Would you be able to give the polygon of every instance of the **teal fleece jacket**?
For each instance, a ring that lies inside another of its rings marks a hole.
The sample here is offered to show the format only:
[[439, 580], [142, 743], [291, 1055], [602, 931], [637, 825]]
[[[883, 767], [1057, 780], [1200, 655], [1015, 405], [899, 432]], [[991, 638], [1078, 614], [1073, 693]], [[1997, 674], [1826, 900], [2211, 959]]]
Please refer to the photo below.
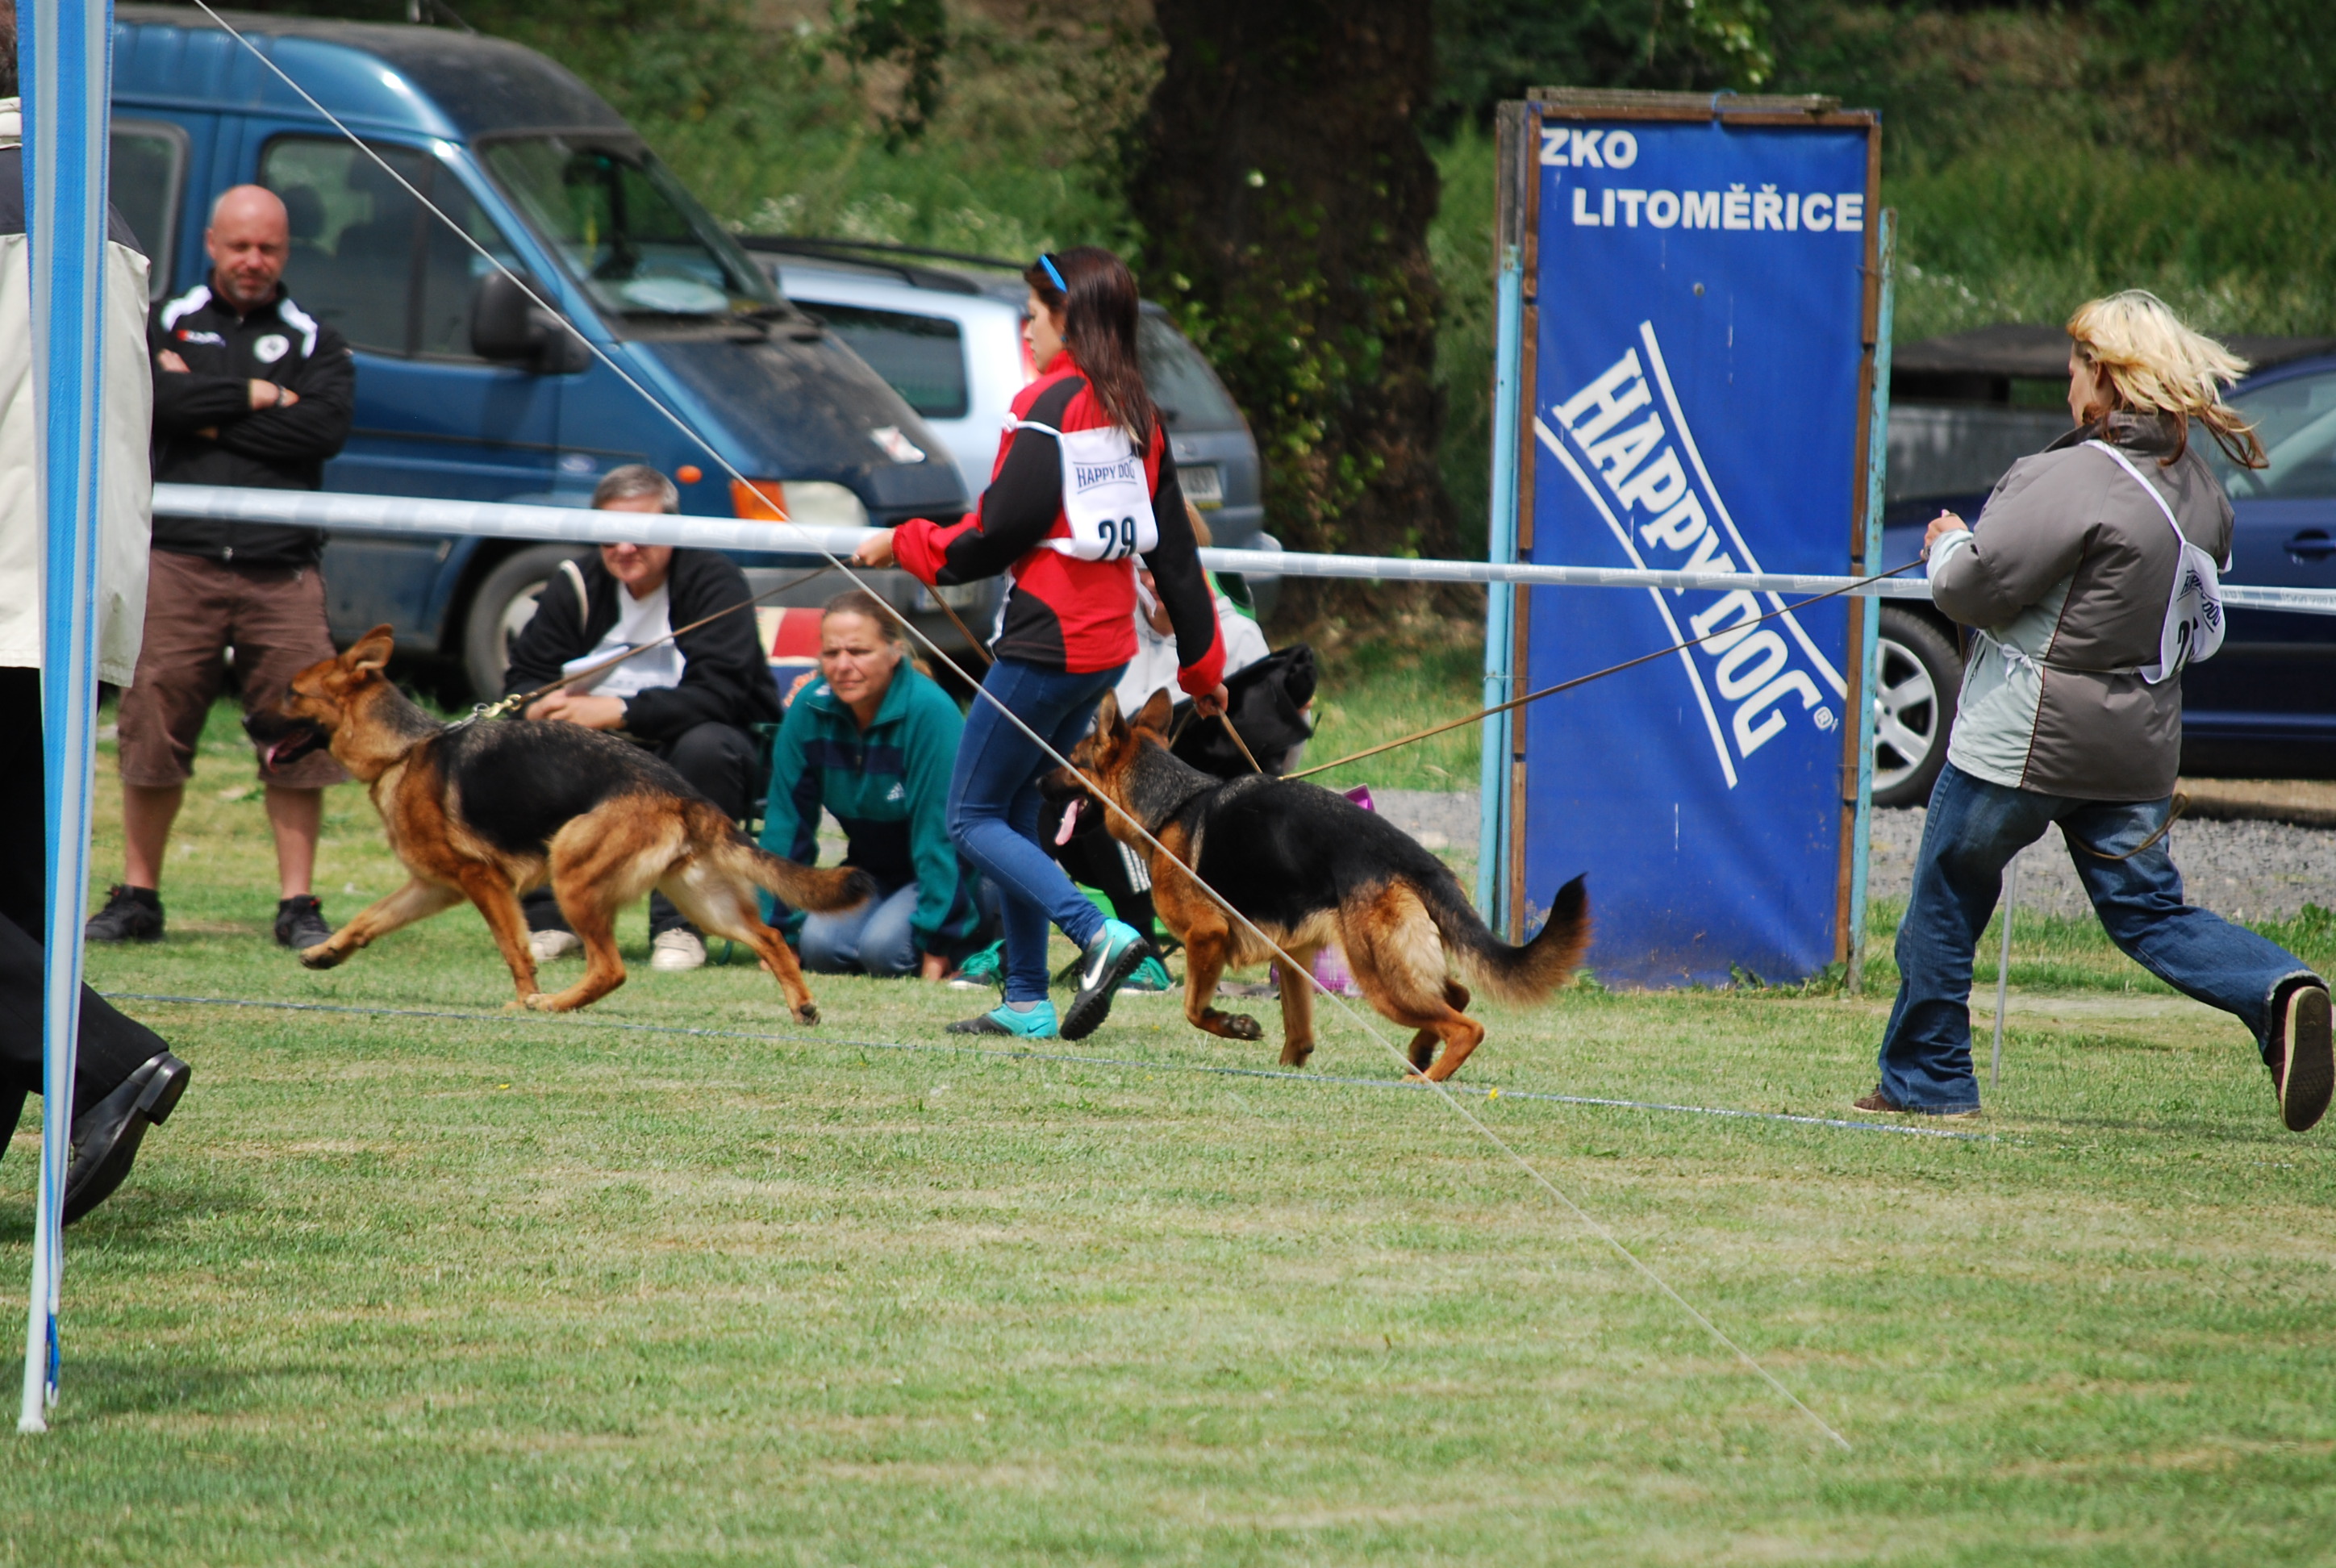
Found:
[[[980, 921], [973, 870], [962, 862], [945, 826], [949, 784], [964, 721], [955, 704], [939, 687], [905, 660], [899, 666], [873, 721], [864, 733], [822, 678], [805, 686], [790, 704], [774, 741], [772, 773], [760, 842], [770, 852], [805, 865], [817, 863], [816, 834], [822, 807], [842, 823], [849, 842], [843, 863], [870, 872], [885, 895], [913, 881], [920, 891], [911, 927], [920, 951], [956, 959], [970, 949]], [[764, 895], [790, 941], [799, 935], [803, 913], [780, 906]]]

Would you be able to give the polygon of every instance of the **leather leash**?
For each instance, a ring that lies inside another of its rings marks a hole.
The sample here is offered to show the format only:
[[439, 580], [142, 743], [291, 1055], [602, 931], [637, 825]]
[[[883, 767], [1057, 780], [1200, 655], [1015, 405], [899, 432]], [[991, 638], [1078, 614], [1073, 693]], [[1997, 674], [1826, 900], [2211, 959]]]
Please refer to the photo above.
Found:
[[834, 568], [823, 566], [787, 580], [748, 599], [717, 610], [647, 644], [644, 644], [526, 693], [505, 697], [491, 704], [479, 704], [462, 723], [504, 717], [515, 711], [522, 712], [537, 699], [579, 681], [593, 678], [629, 660], [720, 618], [813, 579]]
[[1891, 570], [1866, 577], [1723, 629], [1693, 638], [1527, 694], [1459, 719], [1443, 723], [1331, 761], [1284, 774], [1287, 779], [1299, 779], [1440, 735], [1679, 652], [1844, 593], [1864, 585], [1893, 578], [1923, 563], [1920, 558]]
[[2093, 848], [2063, 825], [2064, 835], [2069, 843], [2091, 856], [2112, 863], [2130, 860], [2158, 843], [2187, 809], [2189, 803], [2187, 795], [2177, 791], [2171, 798], [2169, 812], [2166, 822], [2133, 850], [2117, 854], [2110, 854]]

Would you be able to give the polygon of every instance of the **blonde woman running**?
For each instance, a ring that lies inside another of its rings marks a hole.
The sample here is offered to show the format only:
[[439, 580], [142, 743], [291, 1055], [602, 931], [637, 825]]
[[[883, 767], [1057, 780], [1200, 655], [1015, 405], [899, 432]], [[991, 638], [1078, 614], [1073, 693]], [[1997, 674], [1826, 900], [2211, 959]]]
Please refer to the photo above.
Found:
[[1895, 943], [1903, 984], [1879, 1054], [1880, 1083], [1859, 1109], [1960, 1116], [1979, 1109], [1967, 1008], [1976, 942], [1999, 901], [2004, 867], [2056, 823], [2100, 920], [2118, 948], [2180, 991], [2236, 1016], [2256, 1037], [2286, 1126], [2300, 1133], [2320, 1121], [2336, 1085], [2328, 989], [2301, 960], [2259, 935], [2186, 903], [2166, 840], [2180, 749], [2180, 668], [2220, 646], [2223, 624], [2216, 572], [2229, 562], [2233, 509], [2197, 447], [2202, 433], [2245, 468], [2264, 466], [2262, 444], [2220, 394], [2247, 366], [2143, 291], [2088, 302], [2070, 319], [2068, 410], [2079, 427], [2005, 473], [1974, 524], [1943, 513], [1927, 530], [1928, 573], [1939, 609], [1975, 631], [1946, 764], [1932, 792], [1908, 911]]

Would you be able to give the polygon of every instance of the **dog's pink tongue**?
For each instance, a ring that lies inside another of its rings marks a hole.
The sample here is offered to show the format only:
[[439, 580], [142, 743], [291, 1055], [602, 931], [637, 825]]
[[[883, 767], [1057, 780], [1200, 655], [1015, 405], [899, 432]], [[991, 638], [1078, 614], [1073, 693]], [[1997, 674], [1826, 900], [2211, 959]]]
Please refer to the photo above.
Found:
[[1078, 812], [1083, 802], [1074, 799], [1066, 807], [1054, 841], [1057, 847], [1066, 844], [1075, 830]]

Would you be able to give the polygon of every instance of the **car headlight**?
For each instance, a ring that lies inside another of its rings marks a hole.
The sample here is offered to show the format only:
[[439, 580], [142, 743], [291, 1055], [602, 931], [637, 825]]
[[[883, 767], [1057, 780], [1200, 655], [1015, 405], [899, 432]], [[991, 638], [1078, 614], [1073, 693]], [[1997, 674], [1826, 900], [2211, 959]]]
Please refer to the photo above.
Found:
[[863, 528], [870, 524], [867, 510], [858, 496], [847, 486], [831, 482], [732, 481], [733, 516], [742, 520], [789, 522], [805, 526]]

